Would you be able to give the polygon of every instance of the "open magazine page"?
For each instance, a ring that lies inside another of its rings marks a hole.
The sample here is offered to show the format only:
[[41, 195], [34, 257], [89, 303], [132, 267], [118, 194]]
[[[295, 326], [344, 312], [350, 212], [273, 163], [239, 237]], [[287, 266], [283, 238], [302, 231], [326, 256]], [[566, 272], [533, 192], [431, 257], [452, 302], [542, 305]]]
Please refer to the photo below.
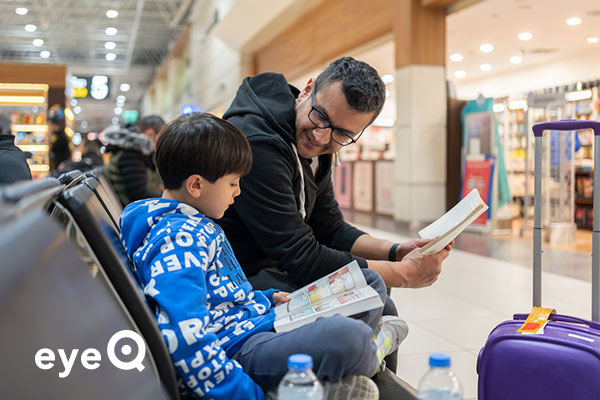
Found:
[[281, 332], [291, 330], [310, 322], [321, 316], [327, 316], [339, 313], [346, 316], [353, 315], [372, 309], [384, 306], [377, 292], [371, 286], [365, 286], [350, 291], [346, 291], [334, 297], [327, 298], [320, 302], [306, 308], [302, 308], [275, 320], [275, 330]]
[[290, 301], [275, 307], [276, 319], [305, 308], [309, 308], [323, 300], [343, 292], [367, 286], [366, 282], [358, 264], [355, 260], [332, 273], [288, 295]]

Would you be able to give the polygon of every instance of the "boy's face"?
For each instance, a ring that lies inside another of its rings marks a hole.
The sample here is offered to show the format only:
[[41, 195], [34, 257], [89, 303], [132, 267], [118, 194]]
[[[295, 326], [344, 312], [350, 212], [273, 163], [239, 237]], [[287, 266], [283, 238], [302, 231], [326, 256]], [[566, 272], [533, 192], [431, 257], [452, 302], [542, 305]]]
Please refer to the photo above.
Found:
[[205, 180], [202, 187], [200, 197], [196, 198], [193, 205], [199, 210], [207, 216], [214, 219], [218, 219], [222, 218], [226, 210], [233, 204], [234, 200], [241, 192], [239, 184], [240, 176], [237, 174], [228, 174], [218, 179], [213, 183]]

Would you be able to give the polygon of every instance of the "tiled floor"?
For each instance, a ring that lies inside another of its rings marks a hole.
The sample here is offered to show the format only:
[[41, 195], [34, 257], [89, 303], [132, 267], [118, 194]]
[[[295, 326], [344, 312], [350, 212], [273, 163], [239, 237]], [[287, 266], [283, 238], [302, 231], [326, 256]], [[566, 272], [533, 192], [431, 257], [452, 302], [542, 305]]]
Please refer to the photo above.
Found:
[[[437, 282], [431, 287], [422, 289], [392, 289], [392, 295], [400, 314], [409, 322], [411, 329], [408, 337], [399, 350], [398, 375], [415, 387], [427, 369], [428, 353], [441, 351], [449, 353], [452, 357], [453, 369], [462, 383], [465, 400], [477, 398], [477, 376], [476, 369], [477, 355], [492, 328], [500, 322], [511, 318], [513, 313], [526, 313], [530, 311], [532, 301], [531, 244], [524, 240], [505, 240], [497, 242], [489, 238], [463, 233], [443, 266], [443, 271]], [[589, 319], [591, 311], [589, 274], [591, 258], [588, 254], [558, 249], [547, 249], [544, 253], [543, 294], [543, 306], [555, 308], [560, 313]], [[395, 229], [384, 230], [373, 228], [374, 224], [361, 225], [360, 221], [354, 220], [355, 225], [375, 236], [395, 241], [406, 240], [406, 236], [400, 236]]]

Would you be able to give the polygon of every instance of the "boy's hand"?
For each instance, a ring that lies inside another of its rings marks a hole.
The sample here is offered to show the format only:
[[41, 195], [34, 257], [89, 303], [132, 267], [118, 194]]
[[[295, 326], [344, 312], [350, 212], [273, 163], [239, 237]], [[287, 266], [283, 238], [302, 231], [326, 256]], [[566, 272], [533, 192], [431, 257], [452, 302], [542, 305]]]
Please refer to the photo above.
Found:
[[273, 298], [275, 305], [277, 305], [289, 302], [291, 300], [290, 299], [286, 297], [291, 293], [287, 292], [279, 291], [281, 292], [277, 292], [273, 293]]

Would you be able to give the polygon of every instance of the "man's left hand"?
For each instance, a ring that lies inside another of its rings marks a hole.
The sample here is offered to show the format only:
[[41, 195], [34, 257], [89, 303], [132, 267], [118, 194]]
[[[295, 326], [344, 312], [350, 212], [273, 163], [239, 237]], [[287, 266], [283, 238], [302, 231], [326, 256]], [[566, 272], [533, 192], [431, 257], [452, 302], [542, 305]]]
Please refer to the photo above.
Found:
[[[396, 251], [396, 261], [400, 261], [409, 253], [416, 248], [419, 248], [424, 246], [433, 239], [423, 239], [417, 238], [419, 239], [413, 239], [404, 243], [400, 243]], [[454, 242], [454, 240], [446, 246], [446, 250], [450, 251]]]

